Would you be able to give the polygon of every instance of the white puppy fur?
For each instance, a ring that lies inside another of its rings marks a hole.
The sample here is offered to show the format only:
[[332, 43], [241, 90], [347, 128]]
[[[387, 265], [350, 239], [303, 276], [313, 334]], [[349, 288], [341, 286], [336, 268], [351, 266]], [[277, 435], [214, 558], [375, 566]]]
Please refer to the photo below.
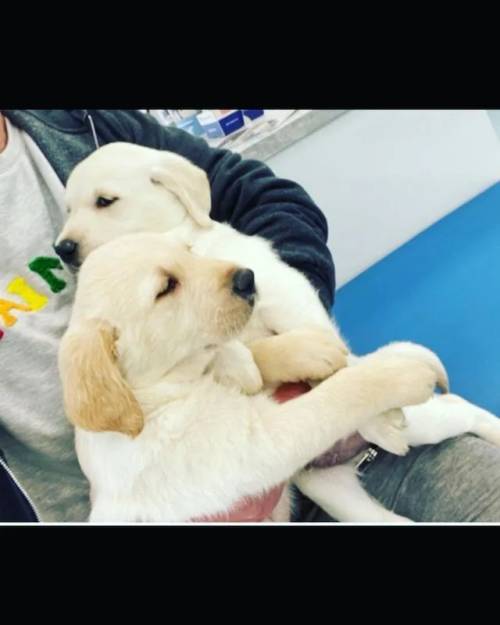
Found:
[[[285, 481], [338, 440], [356, 431], [377, 415], [429, 400], [440, 373], [423, 358], [380, 354], [343, 369], [288, 405], [277, 404], [263, 392], [250, 396], [216, 382], [208, 367], [221, 344], [242, 331], [251, 319], [252, 304], [233, 293], [231, 281], [237, 267], [230, 263], [194, 255], [168, 234], [139, 234], [121, 237], [93, 251], [81, 268], [71, 323], [60, 345], [60, 368], [67, 414], [76, 426], [76, 446], [80, 464], [91, 485], [92, 521], [187, 521], [223, 512], [243, 497], [266, 491]], [[115, 418], [126, 425], [126, 433], [116, 432]]]
[[[349, 364], [367, 363], [382, 356], [394, 354], [426, 361], [438, 375], [438, 382], [443, 388], [447, 387], [446, 371], [436, 355], [426, 348], [408, 343], [399, 343], [384, 347], [376, 354], [359, 359], [348, 353], [336, 327], [321, 305], [316, 293], [305, 277], [281, 261], [268, 242], [259, 237], [248, 237], [223, 224], [210, 221], [210, 189], [205, 173], [178, 155], [124, 143], [116, 143], [105, 146], [80, 163], [69, 177], [66, 194], [69, 218], [58, 240], [71, 239], [78, 243], [80, 262], [92, 250], [123, 234], [143, 231], [156, 233], [172, 230], [198, 255], [227, 261], [254, 269], [259, 294], [254, 314], [235, 340], [220, 345], [209, 366], [215, 380], [248, 393], [257, 393], [264, 387], [268, 395], [279, 382], [305, 380], [320, 381]], [[453, 408], [447, 396], [437, 396], [426, 404], [407, 409], [402, 413], [394, 412], [366, 422], [358, 428], [365, 438], [394, 453], [405, 454], [409, 445], [422, 444], [427, 441], [436, 443], [446, 438], [470, 431], [499, 444], [500, 423], [494, 417], [458, 398]], [[357, 480], [354, 461], [340, 467], [301, 471], [294, 480], [302, 491], [340, 521], [385, 521], [402, 522], [407, 520], [387, 510], [367, 495]], [[96, 203], [98, 196], [111, 202], [107, 208], [97, 208]], [[285, 408], [291, 412], [296, 400]]]

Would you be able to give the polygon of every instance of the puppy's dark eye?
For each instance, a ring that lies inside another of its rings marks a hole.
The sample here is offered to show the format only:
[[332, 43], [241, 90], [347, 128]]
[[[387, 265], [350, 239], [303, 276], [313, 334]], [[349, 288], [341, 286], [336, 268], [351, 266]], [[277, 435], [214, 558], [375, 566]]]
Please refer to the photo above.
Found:
[[111, 198], [107, 198], [103, 196], [99, 196], [96, 201], [95, 205], [97, 206], [95, 207], [102, 208], [107, 207], [114, 203], [118, 198], [116, 197]]
[[159, 299], [169, 294], [174, 291], [177, 287], [178, 286], [178, 282], [175, 278], [171, 277], [170, 276], [167, 280], [166, 286], [157, 294], [156, 299]]

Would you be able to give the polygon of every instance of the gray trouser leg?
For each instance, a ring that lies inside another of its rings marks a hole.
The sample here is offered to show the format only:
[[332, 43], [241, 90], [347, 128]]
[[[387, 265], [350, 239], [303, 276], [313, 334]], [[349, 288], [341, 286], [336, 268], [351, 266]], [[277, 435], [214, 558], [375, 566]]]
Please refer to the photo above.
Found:
[[385, 453], [374, 462], [363, 477], [363, 482], [368, 491], [385, 505], [395, 510], [398, 514], [406, 516], [416, 521], [429, 522], [500, 522], [500, 449], [472, 435], [466, 435], [445, 441], [438, 445], [415, 448], [406, 456], [401, 458]]
[[[367, 491], [388, 508], [417, 522], [500, 522], [500, 449], [472, 435], [465, 435], [436, 445], [413, 448], [406, 456], [400, 457], [381, 451], [376, 460], [370, 464], [361, 479]], [[322, 522], [333, 520], [323, 513], [319, 513], [310, 516], [307, 520]]]

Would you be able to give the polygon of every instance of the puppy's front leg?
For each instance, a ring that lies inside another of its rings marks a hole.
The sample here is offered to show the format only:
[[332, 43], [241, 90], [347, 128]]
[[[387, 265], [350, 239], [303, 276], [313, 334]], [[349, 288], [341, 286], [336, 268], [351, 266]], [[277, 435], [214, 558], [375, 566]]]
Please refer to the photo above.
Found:
[[347, 365], [347, 348], [334, 332], [325, 329], [307, 328], [301, 328], [250, 342], [248, 346], [265, 384], [270, 385], [287, 382], [296, 382], [308, 380], [317, 381], [325, 379]]
[[283, 461], [281, 479], [286, 479], [317, 456], [326, 451], [336, 442], [355, 432], [370, 419], [384, 412], [405, 406], [424, 402], [432, 395], [437, 379], [436, 370], [424, 362], [405, 358], [380, 356], [358, 366], [343, 369], [334, 376], [323, 382], [308, 393], [284, 404], [267, 404], [267, 410], [252, 423], [252, 435], [260, 449], [270, 450], [263, 456], [275, 461], [277, 453]]

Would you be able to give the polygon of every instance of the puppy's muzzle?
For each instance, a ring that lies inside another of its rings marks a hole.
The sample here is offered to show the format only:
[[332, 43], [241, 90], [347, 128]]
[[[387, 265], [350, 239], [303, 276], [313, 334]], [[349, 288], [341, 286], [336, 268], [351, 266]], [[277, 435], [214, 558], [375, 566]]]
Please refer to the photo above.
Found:
[[69, 239], [65, 239], [54, 245], [54, 249], [56, 253], [61, 259], [65, 263], [69, 265], [76, 266], [78, 265], [78, 243]]
[[240, 269], [233, 274], [232, 281], [232, 292], [252, 305], [253, 305], [256, 293], [254, 272], [249, 269]]

